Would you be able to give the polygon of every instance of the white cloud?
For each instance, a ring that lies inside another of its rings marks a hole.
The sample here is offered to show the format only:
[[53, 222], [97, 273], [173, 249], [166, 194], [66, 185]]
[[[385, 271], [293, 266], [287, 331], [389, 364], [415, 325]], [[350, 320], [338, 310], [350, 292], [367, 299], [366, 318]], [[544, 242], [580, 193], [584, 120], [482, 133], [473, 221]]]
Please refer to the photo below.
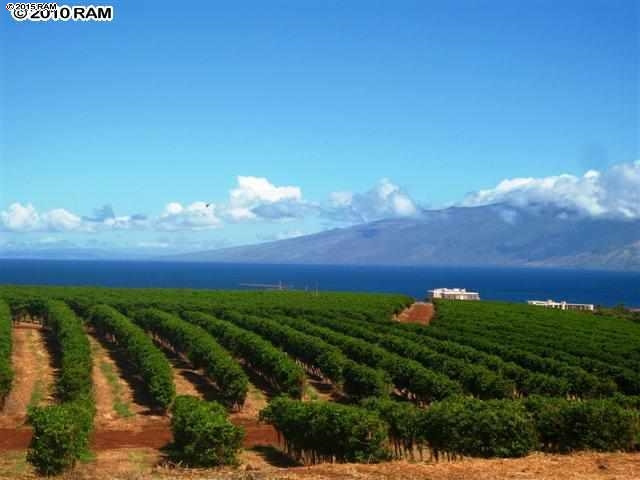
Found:
[[[229, 192], [229, 203], [224, 209], [224, 215], [231, 221], [238, 222], [263, 218], [269, 218], [273, 219], [291, 216], [292, 206], [303, 205], [301, 188], [294, 186], [276, 186], [264, 177], [244, 176], [237, 176], [238, 185]], [[288, 204], [289, 208], [265, 208]]]
[[64, 209], [58, 208], [46, 212], [42, 215], [42, 219], [45, 225], [47, 231], [58, 231], [62, 232], [67, 231], [72, 231], [81, 229], [83, 225], [82, 219], [78, 216]]
[[141, 241], [136, 244], [136, 246], [140, 248], [151, 249], [165, 249], [171, 247], [171, 245], [169, 242], [153, 241]]
[[615, 165], [604, 171], [589, 170], [582, 176], [566, 174], [540, 178], [516, 178], [503, 180], [495, 188], [478, 191], [467, 196], [462, 203], [465, 207], [501, 203], [522, 207], [539, 205], [551, 205], [570, 210], [576, 211], [581, 214], [597, 217], [640, 218], [640, 160], [635, 162]]
[[7, 209], [0, 212], [0, 225], [4, 230], [14, 232], [40, 232], [45, 231], [64, 232], [81, 230], [83, 227], [83, 222], [81, 218], [65, 209], [59, 208], [44, 212], [40, 214], [32, 204], [23, 205], [17, 202], [10, 205]]
[[23, 205], [17, 202], [10, 205], [7, 209], [0, 212], [0, 218], [3, 228], [10, 231], [21, 232], [34, 231], [39, 229], [41, 221], [38, 212], [32, 204]]
[[82, 217], [62, 208], [56, 208], [48, 211], [40, 212], [31, 204], [12, 203], [6, 210], [0, 211], [0, 230], [18, 233], [33, 232], [96, 232], [112, 230], [119, 230], [146, 227], [148, 223], [146, 217], [142, 215], [122, 216], [113, 216], [105, 215], [101, 218]]
[[332, 192], [329, 197], [330, 205], [336, 208], [343, 207], [347, 207], [352, 204], [353, 198], [353, 192]]
[[202, 230], [220, 227], [222, 223], [220, 219], [216, 214], [216, 206], [212, 204], [207, 204], [201, 201], [191, 203], [186, 207], [177, 202], [172, 202], [166, 205], [164, 210], [160, 216], [153, 222], [156, 227], [163, 230]]
[[366, 222], [385, 218], [406, 217], [416, 216], [420, 213], [420, 209], [412, 198], [398, 186], [384, 177], [371, 189], [364, 193], [340, 192], [334, 192], [330, 194], [329, 207], [325, 212], [326, 215], [335, 220], [350, 222]]

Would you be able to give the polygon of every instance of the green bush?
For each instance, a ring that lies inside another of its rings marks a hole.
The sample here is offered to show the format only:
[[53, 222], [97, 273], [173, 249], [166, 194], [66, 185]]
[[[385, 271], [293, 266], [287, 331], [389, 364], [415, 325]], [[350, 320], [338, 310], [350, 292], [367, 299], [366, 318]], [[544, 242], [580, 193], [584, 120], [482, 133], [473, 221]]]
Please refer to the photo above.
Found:
[[35, 407], [29, 413], [29, 422], [33, 428], [33, 436], [27, 455], [27, 459], [41, 475], [55, 475], [73, 467], [78, 459], [88, 453], [88, 446], [93, 423], [94, 410], [93, 403], [89, 400], [79, 400], [46, 407]]
[[384, 421], [374, 412], [362, 408], [326, 402], [302, 402], [281, 397], [272, 400], [267, 407], [260, 412], [260, 418], [275, 427], [284, 436], [287, 453], [296, 459], [308, 463], [331, 462], [361, 462], [370, 463], [390, 459], [390, 453], [387, 448], [388, 438], [388, 428]]
[[575, 401], [558, 398], [530, 397], [524, 403], [533, 416], [539, 436], [540, 448], [549, 451], [567, 452], [577, 450], [596, 450], [600, 451], [635, 450], [640, 446], [640, 417], [638, 412], [624, 407], [614, 399]]
[[369, 367], [345, 358], [343, 369], [344, 384], [343, 387], [344, 393], [348, 395], [351, 399], [356, 400], [371, 397], [383, 398], [388, 397], [392, 389], [392, 384], [391, 379], [387, 372]]
[[230, 422], [224, 407], [217, 403], [204, 401], [192, 396], [177, 396], [171, 410], [172, 415], [171, 424], [174, 439], [171, 449], [171, 456], [173, 460], [181, 462], [189, 466], [206, 467], [237, 464], [237, 457], [244, 435], [244, 431]]
[[421, 427], [420, 419], [423, 411], [411, 403], [394, 401], [389, 399], [374, 398], [370, 398], [365, 400], [361, 403], [364, 408], [377, 412], [380, 417], [386, 422], [389, 428], [389, 439], [394, 449], [394, 454], [396, 458], [408, 457], [413, 457], [414, 448], [418, 448], [421, 452], [426, 443]]
[[456, 455], [483, 457], [518, 457], [526, 455], [536, 448], [537, 440], [536, 432], [533, 422], [525, 408], [518, 402], [507, 400], [492, 400], [484, 401], [459, 397], [434, 403], [425, 411], [420, 421], [422, 432], [437, 458], [440, 452]]
[[0, 300], [0, 405], [1, 407], [6, 396], [10, 391], [14, 375], [11, 363], [12, 341], [12, 317], [9, 307], [4, 301]]

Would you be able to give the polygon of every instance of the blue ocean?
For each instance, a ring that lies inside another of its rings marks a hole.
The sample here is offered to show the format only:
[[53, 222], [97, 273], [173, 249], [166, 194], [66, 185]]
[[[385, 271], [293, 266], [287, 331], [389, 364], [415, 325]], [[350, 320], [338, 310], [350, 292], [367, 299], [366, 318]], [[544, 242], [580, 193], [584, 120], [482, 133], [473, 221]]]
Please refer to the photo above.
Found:
[[279, 284], [292, 289], [318, 289], [322, 291], [348, 291], [404, 293], [420, 299], [425, 297], [427, 290], [439, 287], [460, 287], [478, 291], [483, 299], [522, 302], [531, 299], [551, 299], [611, 306], [622, 303], [628, 306], [640, 306], [640, 272], [624, 272], [519, 268], [405, 267], [278, 265], [223, 264], [170, 262], [127, 261], [17, 260], [0, 260], [0, 284], [86, 285], [114, 287], [159, 287], [213, 289], [251, 289], [244, 284]]

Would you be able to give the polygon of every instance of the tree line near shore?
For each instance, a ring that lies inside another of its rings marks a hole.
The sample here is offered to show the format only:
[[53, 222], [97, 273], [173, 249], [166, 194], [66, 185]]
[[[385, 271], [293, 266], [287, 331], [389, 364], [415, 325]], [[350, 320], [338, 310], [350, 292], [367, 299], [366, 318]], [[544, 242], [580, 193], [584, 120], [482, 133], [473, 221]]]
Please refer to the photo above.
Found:
[[[412, 302], [402, 295], [286, 292], [245, 292], [47, 287], [0, 287], [0, 400], [11, 388], [11, 320], [25, 312], [42, 319], [53, 335], [60, 371], [56, 378], [56, 405], [33, 409], [27, 414], [35, 434], [27, 457], [44, 475], [62, 472], [87, 453], [95, 413], [87, 326], [123, 352], [143, 377], [151, 408], [171, 415], [174, 440], [168, 454], [188, 465], [235, 464], [243, 432], [229, 422], [228, 413], [241, 408], [248, 393], [248, 371], [263, 378], [275, 396], [259, 416], [280, 432], [286, 453], [305, 464], [327, 461], [374, 462], [395, 458], [516, 457], [535, 451], [568, 452], [577, 450], [632, 451], [640, 449], [640, 325], [621, 317], [577, 312], [563, 312], [507, 303], [438, 301], [436, 317], [428, 327], [393, 322], [391, 317]], [[158, 344], [183, 355], [219, 389], [219, 403], [176, 396], [170, 364]], [[319, 376], [331, 384], [338, 401], [302, 401], [308, 375]]]

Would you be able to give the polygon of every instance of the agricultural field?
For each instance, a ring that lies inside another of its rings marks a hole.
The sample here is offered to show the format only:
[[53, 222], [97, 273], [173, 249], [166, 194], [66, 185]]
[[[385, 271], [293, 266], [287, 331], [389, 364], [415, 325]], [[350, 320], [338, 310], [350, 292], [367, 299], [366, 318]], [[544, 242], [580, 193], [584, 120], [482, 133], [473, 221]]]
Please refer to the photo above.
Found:
[[564, 312], [523, 305], [486, 302], [438, 302], [430, 322], [401, 321], [413, 299], [400, 295], [288, 292], [260, 292], [0, 286], [0, 477], [17, 478], [73, 472], [74, 478], [221, 475], [231, 478], [640, 478], [640, 324], [610, 311], [600, 313]]

